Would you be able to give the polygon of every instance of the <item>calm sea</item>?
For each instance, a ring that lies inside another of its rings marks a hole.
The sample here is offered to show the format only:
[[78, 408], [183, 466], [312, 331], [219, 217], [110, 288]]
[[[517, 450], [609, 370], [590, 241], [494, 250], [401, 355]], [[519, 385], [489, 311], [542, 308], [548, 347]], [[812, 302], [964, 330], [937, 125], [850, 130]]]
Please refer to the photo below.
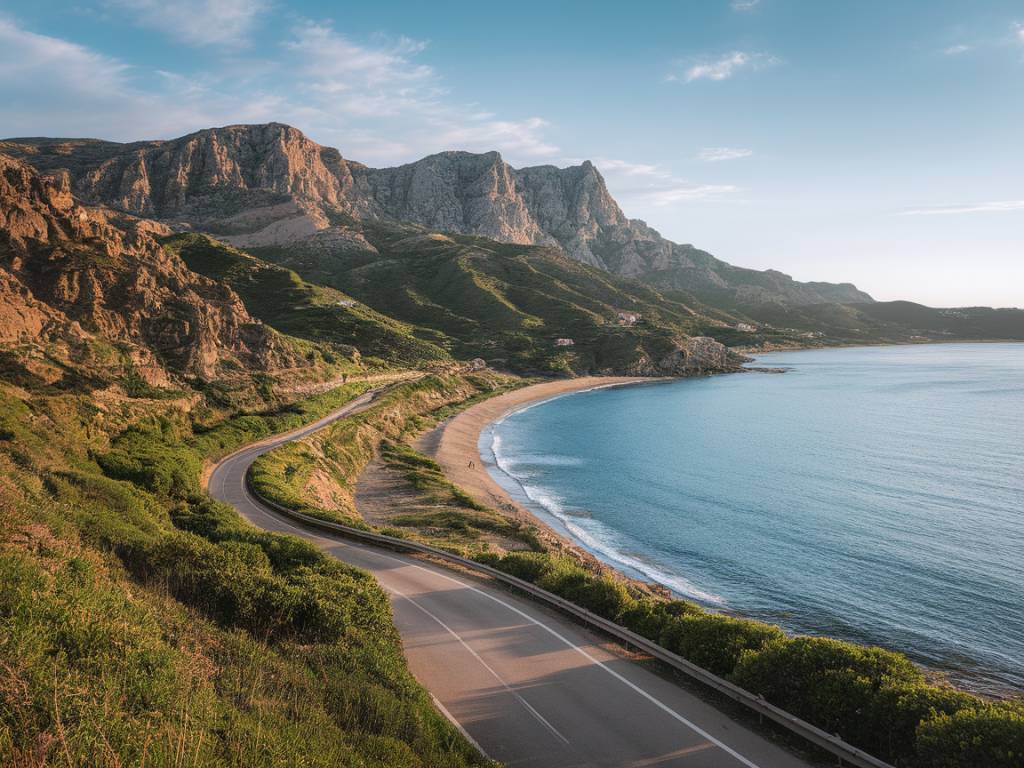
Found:
[[482, 455], [491, 457], [493, 473], [516, 497], [605, 560], [714, 608], [778, 623], [791, 631], [835, 636], [897, 649], [961, 682], [986, 690], [1024, 689], [1024, 344], [958, 344], [821, 350], [764, 354], [756, 364], [788, 368], [785, 374], [750, 373], [589, 391], [556, 398], [513, 413], [481, 435]]

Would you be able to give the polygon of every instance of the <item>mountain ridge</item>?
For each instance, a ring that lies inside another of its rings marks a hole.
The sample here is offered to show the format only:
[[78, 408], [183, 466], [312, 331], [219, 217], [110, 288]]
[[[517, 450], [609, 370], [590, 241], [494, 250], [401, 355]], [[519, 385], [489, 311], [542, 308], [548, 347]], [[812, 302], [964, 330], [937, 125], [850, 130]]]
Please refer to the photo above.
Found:
[[321, 146], [290, 125], [273, 123], [205, 129], [176, 139], [119, 144], [102, 140], [29, 138], [2, 140], [1, 148], [49, 174], [67, 174], [73, 192], [87, 202], [100, 203], [134, 215], [158, 218], [176, 229], [195, 228], [241, 246], [286, 245], [344, 225], [347, 217], [409, 222], [443, 231], [482, 236], [505, 243], [557, 246], [574, 259], [619, 275], [640, 279], [656, 287], [724, 294], [742, 302], [800, 304], [873, 301], [851, 284], [801, 283], [780, 272], [750, 270], [730, 265], [693, 246], [669, 241], [641, 220], [627, 218], [608, 190], [599, 170], [589, 161], [565, 168], [548, 165], [514, 169], [496, 152], [477, 154], [457, 150], [438, 153], [397, 167], [376, 169], [343, 157], [337, 149]]

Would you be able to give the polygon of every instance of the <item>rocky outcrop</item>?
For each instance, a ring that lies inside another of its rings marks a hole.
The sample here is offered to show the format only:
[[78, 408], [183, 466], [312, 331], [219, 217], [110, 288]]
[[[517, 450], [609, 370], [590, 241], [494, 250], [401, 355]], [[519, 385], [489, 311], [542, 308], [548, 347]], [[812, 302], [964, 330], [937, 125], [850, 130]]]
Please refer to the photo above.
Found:
[[642, 221], [627, 218], [612, 197], [598, 169], [590, 161], [567, 169], [548, 166], [514, 169], [496, 153], [443, 152], [397, 168], [373, 169], [342, 157], [338, 150], [318, 145], [290, 126], [273, 123], [208, 129], [175, 140], [120, 144], [91, 140], [31, 139], [0, 142], [0, 151], [12, 152], [44, 171], [67, 173], [75, 196], [139, 216], [156, 217], [179, 229], [195, 227], [241, 246], [282, 245], [302, 241], [323, 230], [343, 228], [354, 220], [386, 219], [418, 224], [435, 230], [475, 235], [510, 243], [558, 246], [574, 259], [622, 276], [639, 278], [655, 286], [726, 298], [742, 304], [781, 303], [871, 302], [871, 297], [848, 284], [800, 283], [779, 272], [735, 268], [694, 247], [670, 242]]
[[0, 342], [66, 340], [71, 337], [96, 338], [130, 347], [132, 356], [142, 369], [208, 377], [239, 366], [259, 369], [289, 367], [298, 363], [293, 352], [273, 332], [251, 318], [236, 294], [224, 285], [189, 271], [180, 259], [161, 248], [154, 235], [160, 226], [102, 209], [81, 207], [73, 198], [67, 174], [45, 179], [21, 162], [0, 153], [0, 330]]
[[722, 344], [709, 337], [691, 337], [676, 344], [673, 350], [654, 359], [645, 355], [632, 364], [627, 372], [628, 375], [647, 376], [695, 376], [737, 370], [743, 358], [737, 358]]

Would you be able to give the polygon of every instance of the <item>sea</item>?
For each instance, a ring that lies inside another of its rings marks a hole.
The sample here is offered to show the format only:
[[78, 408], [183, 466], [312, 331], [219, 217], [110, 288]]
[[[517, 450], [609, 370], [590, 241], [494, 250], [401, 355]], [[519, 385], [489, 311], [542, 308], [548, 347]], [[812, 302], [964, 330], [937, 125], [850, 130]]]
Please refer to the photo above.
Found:
[[490, 426], [481, 436], [480, 451], [496, 481], [548, 523], [622, 571], [660, 584], [711, 609], [779, 624], [790, 632], [831, 636], [902, 651], [953, 682], [996, 695], [1024, 691], [1024, 344], [992, 343], [862, 347], [779, 352], [758, 355], [753, 366], [784, 369], [781, 373], [752, 372], [582, 391], [526, 406]]

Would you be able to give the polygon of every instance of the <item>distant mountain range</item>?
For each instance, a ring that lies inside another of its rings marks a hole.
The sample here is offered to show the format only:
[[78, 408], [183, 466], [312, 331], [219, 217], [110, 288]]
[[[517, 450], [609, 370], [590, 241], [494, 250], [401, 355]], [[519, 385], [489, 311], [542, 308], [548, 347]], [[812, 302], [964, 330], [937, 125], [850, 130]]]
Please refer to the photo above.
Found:
[[802, 283], [778, 272], [736, 268], [692, 246], [672, 243], [642, 221], [627, 218], [609, 192], [598, 169], [590, 162], [562, 169], [547, 165], [513, 170], [497, 153], [443, 152], [397, 168], [374, 169], [344, 158], [338, 150], [317, 144], [291, 126], [275, 123], [207, 129], [174, 140], [123, 144], [87, 139], [16, 139], [0, 143], [0, 150], [19, 157], [47, 173], [67, 173], [72, 191], [83, 200], [139, 216], [155, 218], [176, 227], [195, 227], [239, 246], [289, 245], [347, 223], [347, 218], [413, 223], [441, 232], [476, 235], [505, 243], [557, 246], [575, 260], [661, 288], [713, 294], [746, 304], [778, 301], [789, 304], [872, 301], [871, 297], [850, 284]]

